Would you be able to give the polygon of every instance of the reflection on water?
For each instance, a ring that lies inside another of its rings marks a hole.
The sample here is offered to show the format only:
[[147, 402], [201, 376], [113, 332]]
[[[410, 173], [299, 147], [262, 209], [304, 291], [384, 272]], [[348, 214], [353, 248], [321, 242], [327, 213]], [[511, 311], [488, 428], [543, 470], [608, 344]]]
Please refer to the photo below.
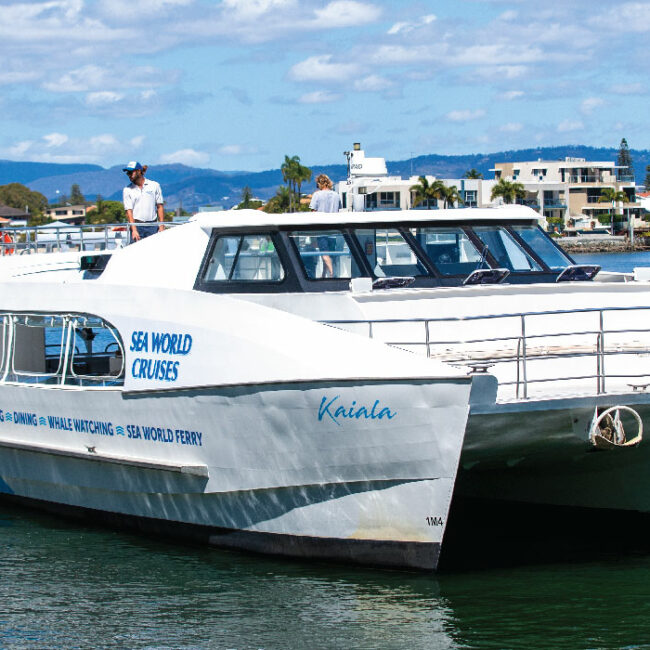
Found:
[[259, 648], [580, 648], [641, 647], [650, 641], [650, 605], [647, 598], [650, 581], [650, 558], [612, 554], [608, 560], [447, 573], [439, 575], [360, 569], [339, 565], [286, 561], [169, 542], [156, 542], [146, 537], [88, 527], [0, 502], [0, 647]]

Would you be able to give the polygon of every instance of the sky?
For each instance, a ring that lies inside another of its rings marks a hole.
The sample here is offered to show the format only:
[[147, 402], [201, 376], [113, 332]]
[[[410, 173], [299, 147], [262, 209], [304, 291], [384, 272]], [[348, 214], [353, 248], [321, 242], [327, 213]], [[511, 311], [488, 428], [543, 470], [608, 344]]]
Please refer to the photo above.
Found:
[[0, 0], [0, 158], [8, 160], [121, 165], [132, 159], [151, 165], [175, 162], [214, 169], [259, 171], [279, 167], [286, 155], [298, 155], [306, 165], [344, 163], [343, 152], [359, 141], [367, 154], [397, 161], [424, 154], [462, 154], [570, 144], [617, 147], [623, 136], [634, 149], [650, 149], [650, 131], [646, 123], [649, 94], [646, 71], [650, 68], [650, 2], [583, 0], [457, 0], [435, 1], [363, 0], [39, 0], [18, 2]]

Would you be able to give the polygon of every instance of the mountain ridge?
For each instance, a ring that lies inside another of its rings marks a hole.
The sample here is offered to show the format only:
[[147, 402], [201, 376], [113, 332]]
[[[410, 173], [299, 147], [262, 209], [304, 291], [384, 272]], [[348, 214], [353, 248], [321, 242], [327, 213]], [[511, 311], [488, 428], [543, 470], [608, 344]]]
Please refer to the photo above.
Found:
[[[150, 165], [150, 176], [161, 184], [168, 208], [173, 209], [180, 204], [189, 209], [205, 204], [222, 203], [226, 208], [237, 203], [245, 186], [250, 187], [254, 195], [263, 199], [269, 199], [283, 181], [280, 168], [257, 172], [239, 171], [223, 171], [206, 168], [196, 168], [181, 164]], [[461, 178], [467, 170], [475, 168], [487, 178], [493, 177], [489, 170], [498, 162], [518, 162], [536, 160], [562, 160], [567, 157], [585, 158], [589, 161], [615, 161], [618, 154], [618, 148], [596, 147], [584, 145], [567, 145], [459, 155], [427, 154], [399, 161], [387, 161], [388, 174], [404, 176], [432, 174], [440, 178]], [[99, 194], [107, 199], [120, 200], [126, 180], [120, 165], [107, 168], [98, 165], [25, 162], [0, 160], [0, 186], [12, 182], [19, 182], [43, 194], [50, 200], [69, 193], [71, 185], [77, 183], [87, 198], [92, 198]], [[641, 183], [645, 177], [646, 167], [650, 162], [650, 150], [635, 150], [630, 150], [637, 182]], [[346, 164], [327, 164], [311, 166], [313, 174], [326, 173], [335, 181], [346, 179], [347, 170]], [[313, 182], [303, 184], [303, 190], [310, 193], [315, 187]]]

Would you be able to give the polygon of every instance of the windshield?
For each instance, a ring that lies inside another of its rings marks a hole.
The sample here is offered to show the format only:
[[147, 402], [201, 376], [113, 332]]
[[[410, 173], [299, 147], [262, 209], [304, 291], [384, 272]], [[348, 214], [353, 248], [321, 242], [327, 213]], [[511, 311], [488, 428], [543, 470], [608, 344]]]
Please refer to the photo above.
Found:
[[322, 231], [294, 231], [289, 233], [289, 237], [297, 249], [307, 278], [311, 280], [324, 279], [346, 279], [361, 276], [356, 262], [351, 254], [346, 240], [342, 232], [332, 230]]
[[417, 257], [415, 253], [399, 231], [391, 228], [380, 228], [378, 229], [356, 229], [354, 233], [376, 277], [423, 276], [428, 274], [427, 270]]
[[429, 259], [441, 274], [445, 276], [460, 275], [465, 276], [477, 269], [482, 259], [481, 254], [476, 248], [463, 230], [458, 227], [424, 227], [422, 228], [412, 228], [411, 232], [427, 255]]
[[505, 228], [497, 226], [481, 226], [473, 228], [474, 232], [488, 248], [489, 253], [494, 257], [499, 267], [518, 272], [542, 271], [541, 267], [516, 241]]
[[528, 225], [516, 225], [511, 228], [543, 261], [551, 270], [561, 270], [572, 264], [565, 254], [554, 245], [538, 226]]

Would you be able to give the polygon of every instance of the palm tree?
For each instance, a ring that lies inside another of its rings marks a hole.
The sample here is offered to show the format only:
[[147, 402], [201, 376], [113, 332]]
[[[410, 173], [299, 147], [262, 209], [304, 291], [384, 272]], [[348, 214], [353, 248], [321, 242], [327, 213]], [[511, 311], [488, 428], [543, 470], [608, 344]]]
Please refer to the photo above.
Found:
[[630, 200], [624, 191], [615, 189], [610, 187], [601, 189], [601, 195], [598, 199], [599, 203], [607, 202], [612, 204], [612, 208], [610, 211], [610, 231], [613, 236], [614, 234], [614, 218], [615, 204], [618, 202], [626, 203]]
[[430, 198], [430, 185], [425, 176], [419, 176], [419, 183], [410, 187], [410, 191], [412, 192], [412, 207], [415, 207]]
[[524, 186], [520, 183], [508, 181], [504, 179], [499, 179], [492, 189], [491, 196], [491, 201], [497, 198], [501, 198], [505, 204], [512, 204], [518, 199], [523, 199], [525, 196], [525, 191]]
[[455, 204], [461, 204], [464, 202], [456, 186], [452, 184], [452, 186], [446, 188], [444, 197], [444, 201], [445, 207], [449, 207], [453, 208]]
[[289, 211], [292, 196], [292, 192], [290, 188], [285, 186], [279, 186], [276, 192], [276, 195], [271, 198], [266, 204], [263, 209], [265, 212], [277, 214]]
[[296, 173], [296, 178], [298, 198], [298, 204], [300, 208], [301, 190], [301, 186], [303, 182], [307, 182], [311, 181], [312, 177], [312, 170], [309, 168], [298, 163]]
[[435, 180], [430, 183], [424, 176], [420, 176], [418, 184], [411, 186], [410, 190], [413, 192], [413, 207], [414, 207], [425, 201], [433, 199], [445, 201], [445, 199], [447, 188], [441, 180]]
[[463, 177], [467, 179], [483, 179], [483, 174], [474, 168], [471, 169], [467, 171], [466, 171]]
[[284, 182], [288, 185], [289, 189], [292, 193], [289, 198], [289, 212], [293, 212], [293, 193], [295, 193], [295, 188], [297, 173], [297, 169], [300, 165], [300, 158], [296, 155], [290, 157], [286, 154], [284, 162], [281, 166], [281, 170]]

